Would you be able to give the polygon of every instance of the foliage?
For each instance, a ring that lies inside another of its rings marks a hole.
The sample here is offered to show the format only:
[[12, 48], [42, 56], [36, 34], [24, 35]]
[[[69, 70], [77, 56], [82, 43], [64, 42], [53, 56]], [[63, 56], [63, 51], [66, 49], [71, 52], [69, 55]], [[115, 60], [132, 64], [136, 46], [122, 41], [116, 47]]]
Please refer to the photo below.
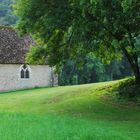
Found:
[[140, 81], [140, 73], [139, 69], [138, 60], [140, 49], [136, 47], [136, 40], [139, 36], [140, 32], [139, 27], [140, 18], [139, 13], [140, 13], [139, 8], [140, 4], [139, 0], [134, 0], [130, 1], [126, 0], [107, 0], [109, 1], [103, 0], [78, 0], [76, 1], [72, 0], [68, 1], [62, 0], [57, 1], [53, 0], [44, 1], [42, 0], [16, 0], [15, 9], [16, 14], [20, 17], [18, 25], [23, 32], [30, 32], [41, 38], [45, 45], [47, 43], [48, 59], [50, 64], [55, 65], [70, 58], [77, 59], [81, 56], [86, 56], [84, 55], [90, 52], [95, 52], [95, 55], [101, 58], [104, 62], [109, 63], [113, 59], [119, 59], [122, 57], [121, 52], [122, 51], [128, 60], [134, 73], [137, 80]]
[[13, 0], [0, 0], [0, 25], [14, 25], [16, 23], [17, 17], [13, 14], [12, 9]]
[[126, 60], [125, 56], [122, 61], [114, 61], [110, 64], [106, 65], [102, 63], [101, 62], [94, 54], [88, 54], [88, 55], [84, 57], [82, 62], [84, 63], [81, 67], [77, 67], [78, 64], [77, 64], [76, 60], [69, 60], [59, 68], [59, 85], [66, 85], [81, 84], [98, 82], [105, 81], [114, 80], [124, 78], [129, 76], [132, 75], [132, 72], [130, 67]]
[[35, 64], [45, 64], [46, 62], [46, 58], [43, 56], [46, 55], [46, 51], [45, 48], [37, 47], [31, 47], [30, 52], [31, 53], [27, 53], [26, 62], [26, 63]]
[[87, 57], [83, 58], [83, 63], [84, 63], [81, 67], [77, 67], [77, 62], [71, 60], [67, 61], [67, 63], [63, 65], [62, 66], [59, 77], [59, 84], [62, 85], [72, 85], [77, 84], [92, 83], [102, 81], [109, 80], [109, 75], [106, 75], [105, 71], [105, 67], [96, 57], [89, 55]]
[[[67, 61], [56, 66], [57, 69], [56, 70], [59, 74], [59, 85], [68, 85], [81, 84], [98, 82], [111, 80], [116, 79], [120, 79], [131, 75], [132, 73], [131, 69], [125, 58], [124, 57], [122, 61], [114, 61], [110, 64], [106, 65], [101, 62], [93, 53], [91, 53], [86, 56], [82, 57], [79, 57], [79, 60], [74, 60], [72, 59]], [[27, 63], [32, 64], [47, 64], [48, 62], [48, 60], [46, 60], [47, 52], [45, 47], [32, 47], [27, 55], [26, 60]], [[82, 59], [82, 64], [81, 62]]]
[[67, 61], [67, 63], [63, 65], [62, 65], [59, 77], [59, 84], [62, 85], [71, 85], [78, 84], [91, 83], [95, 82], [104, 81], [106, 80], [105, 69], [104, 65], [100, 62], [99, 61], [98, 59], [94, 57], [88, 57], [90, 56], [86, 57], [83, 60], [84, 63], [82, 67], [77, 67], [77, 63], [76, 62], [71, 60]]
[[139, 97], [140, 92], [140, 88], [139, 84], [136, 83], [134, 79], [135, 78], [129, 78], [119, 83], [118, 86], [115, 87], [115, 91], [116, 91], [118, 97], [121, 99], [133, 100], [136, 101]]

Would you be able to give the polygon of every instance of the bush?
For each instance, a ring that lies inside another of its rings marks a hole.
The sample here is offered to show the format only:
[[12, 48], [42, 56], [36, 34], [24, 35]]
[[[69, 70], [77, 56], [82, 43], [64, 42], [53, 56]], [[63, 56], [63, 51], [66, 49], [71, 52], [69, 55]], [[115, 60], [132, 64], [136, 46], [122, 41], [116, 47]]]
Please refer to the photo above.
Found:
[[134, 78], [130, 78], [128, 79], [127, 79], [123, 81], [120, 82], [115, 89], [115, 90], [117, 94], [117, 95], [119, 98], [120, 99], [124, 98], [130, 100], [137, 100], [140, 95], [140, 86], [138, 83], [137, 85]]

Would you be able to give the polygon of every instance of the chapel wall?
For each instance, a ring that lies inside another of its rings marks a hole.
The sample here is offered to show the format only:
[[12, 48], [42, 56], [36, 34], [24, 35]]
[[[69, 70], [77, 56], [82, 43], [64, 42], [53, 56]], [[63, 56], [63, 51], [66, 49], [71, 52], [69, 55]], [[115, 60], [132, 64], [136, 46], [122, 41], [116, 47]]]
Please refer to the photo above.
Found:
[[[30, 77], [29, 79], [21, 79], [20, 76], [20, 69], [21, 65], [19, 64], [0, 64], [0, 92], [5, 91], [12, 91], [14, 90], [25, 89], [39, 87], [48, 87], [53, 85], [52, 80], [52, 71], [51, 67], [50, 67], [46, 65], [30, 65], [31, 70]], [[57, 79], [55, 76], [55, 81], [57, 81]]]

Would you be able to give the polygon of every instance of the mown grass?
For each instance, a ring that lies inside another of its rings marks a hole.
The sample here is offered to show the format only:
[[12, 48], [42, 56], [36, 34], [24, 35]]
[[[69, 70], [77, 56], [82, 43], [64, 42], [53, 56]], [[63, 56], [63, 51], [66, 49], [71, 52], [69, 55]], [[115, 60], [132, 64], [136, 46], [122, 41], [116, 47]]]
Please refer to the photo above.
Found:
[[140, 135], [139, 131], [140, 129], [140, 116], [139, 103], [135, 104], [131, 102], [120, 103], [116, 100], [116, 96], [111, 89], [120, 81], [115, 81], [113, 82], [109, 82], [76, 86], [57, 87], [51, 88], [44, 88], [11, 92], [0, 95], [0, 139], [3, 140], [140, 140]]

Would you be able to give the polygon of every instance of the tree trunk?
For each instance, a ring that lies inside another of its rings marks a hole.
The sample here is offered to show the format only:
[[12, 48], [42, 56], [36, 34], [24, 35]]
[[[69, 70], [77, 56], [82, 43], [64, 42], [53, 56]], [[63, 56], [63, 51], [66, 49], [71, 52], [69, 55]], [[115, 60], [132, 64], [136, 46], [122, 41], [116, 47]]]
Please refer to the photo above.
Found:
[[140, 72], [138, 68], [138, 71], [135, 72], [135, 75], [136, 83], [140, 84]]
[[139, 83], [140, 85], [140, 72], [138, 64], [134, 63], [132, 64], [129, 62], [133, 71], [135, 77], [136, 83]]
[[128, 61], [129, 62], [134, 74], [136, 80], [137, 81], [135, 82], [140, 84], [140, 71], [139, 67], [138, 62], [137, 60], [139, 59], [135, 57], [137, 56], [131, 56], [127, 51], [125, 47], [121, 47], [122, 50]]
[[[140, 71], [138, 61], [138, 56], [136, 52], [134, 51], [132, 56], [130, 54], [130, 57], [132, 57], [132, 62], [135, 63], [133, 65], [133, 69], [135, 77], [137, 83], [140, 83]], [[133, 37], [131, 33], [129, 26], [127, 29], [128, 33], [128, 34], [130, 45], [132, 48], [133, 51], [135, 48], [135, 46], [133, 41]]]

